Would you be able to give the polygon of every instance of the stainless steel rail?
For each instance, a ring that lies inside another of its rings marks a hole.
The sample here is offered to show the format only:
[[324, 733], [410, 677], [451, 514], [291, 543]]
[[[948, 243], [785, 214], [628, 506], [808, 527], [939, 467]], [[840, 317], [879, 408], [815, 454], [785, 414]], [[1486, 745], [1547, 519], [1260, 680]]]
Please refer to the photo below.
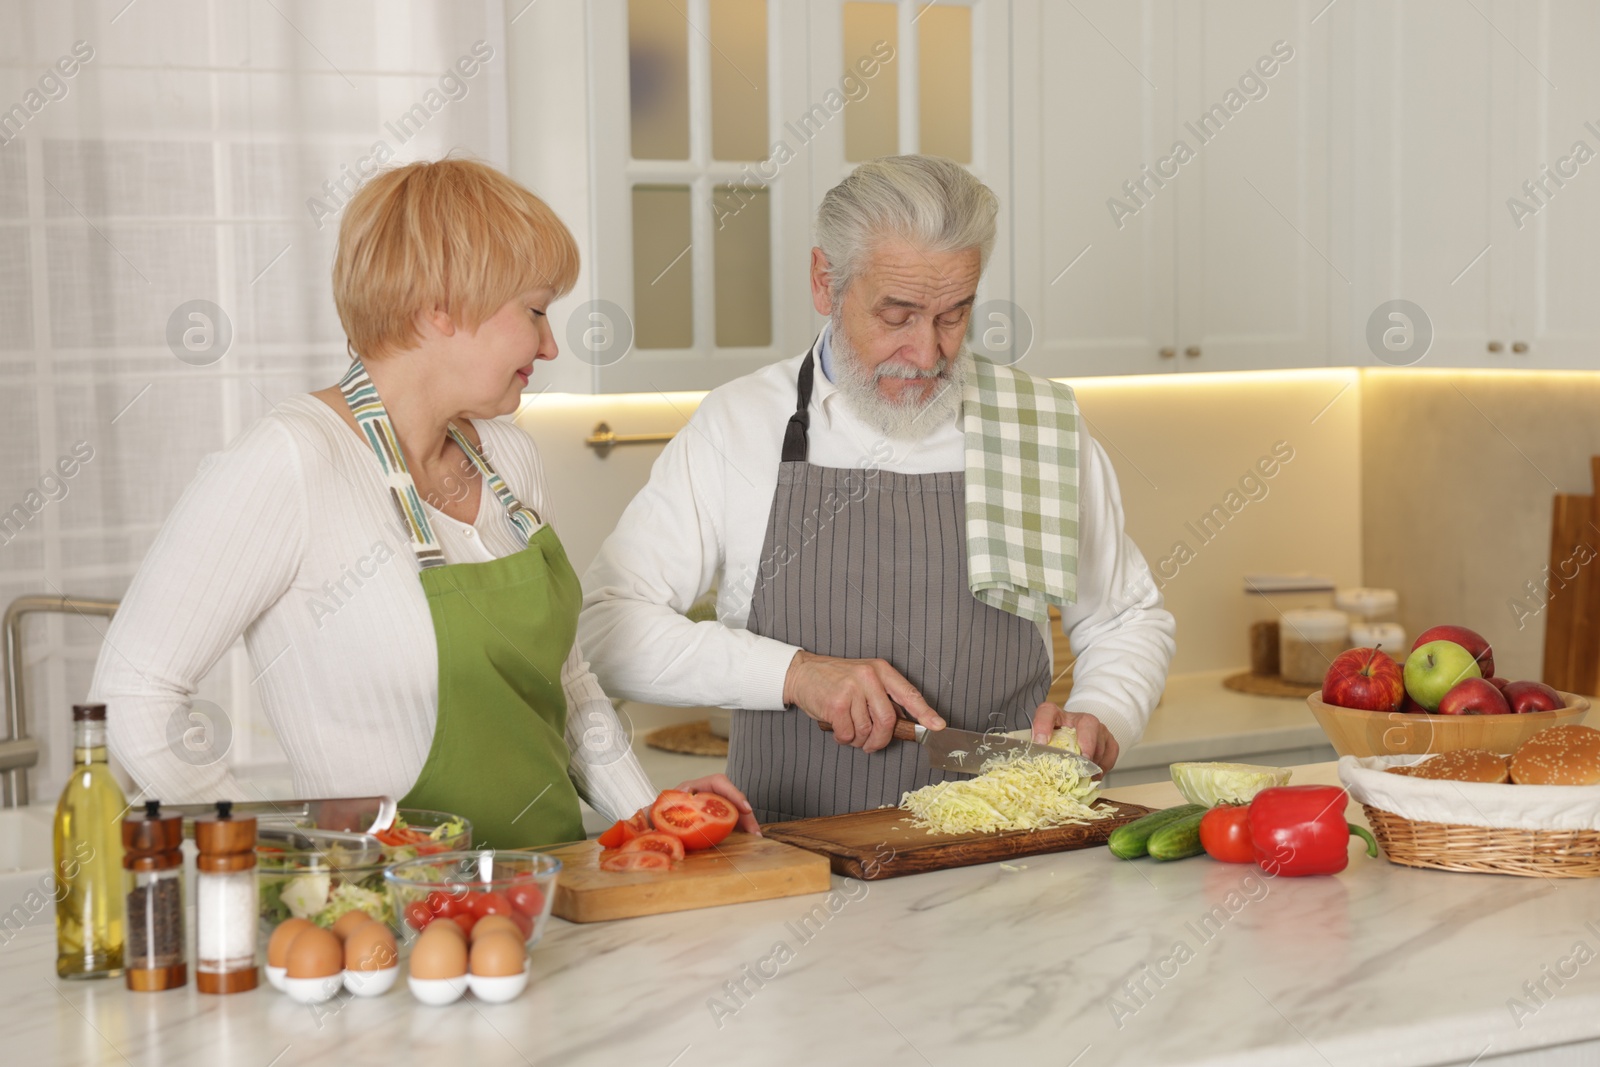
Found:
[[3, 618], [3, 660], [0, 664], [0, 685], [4, 689], [6, 737], [0, 741], [0, 808], [22, 806], [28, 802], [28, 769], [38, 763], [39, 745], [27, 732], [21, 625], [25, 615], [40, 613], [91, 615], [111, 618], [119, 607], [119, 601], [36, 594], [18, 597], [7, 606]]

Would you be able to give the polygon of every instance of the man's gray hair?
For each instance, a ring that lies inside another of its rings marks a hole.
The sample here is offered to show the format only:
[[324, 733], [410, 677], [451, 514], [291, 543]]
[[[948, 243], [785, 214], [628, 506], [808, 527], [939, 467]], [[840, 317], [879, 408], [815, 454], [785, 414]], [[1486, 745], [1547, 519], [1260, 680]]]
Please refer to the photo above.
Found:
[[998, 199], [992, 191], [959, 164], [939, 156], [903, 155], [876, 159], [863, 163], [824, 195], [816, 217], [815, 238], [830, 267], [831, 296], [838, 302], [877, 240], [896, 236], [932, 252], [954, 252], [977, 248], [985, 265], [995, 240]]

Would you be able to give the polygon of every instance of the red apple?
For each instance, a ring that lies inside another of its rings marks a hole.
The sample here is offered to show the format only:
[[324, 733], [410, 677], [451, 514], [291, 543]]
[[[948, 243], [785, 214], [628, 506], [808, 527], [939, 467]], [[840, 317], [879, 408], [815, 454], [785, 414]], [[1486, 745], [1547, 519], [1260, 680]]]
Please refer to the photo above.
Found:
[[1466, 678], [1454, 685], [1440, 701], [1438, 713], [1443, 715], [1508, 714], [1511, 709], [1504, 694], [1485, 678]]
[[1412, 651], [1429, 642], [1439, 640], [1451, 641], [1461, 646], [1471, 653], [1477, 663], [1484, 678], [1491, 678], [1494, 674], [1493, 652], [1489, 642], [1476, 632], [1461, 626], [1445, 625], [1428, 629], [1418, 636], [1411, 647]]
[[1325, 676], [1321, 696], [1326, 704], [1347, 708], [1388, 712], [1396, 710], [1405, 694], [1404, 680], [1401, 667], [1390, 657], [1374, 648], [1356, 648], [1342, 653], [1334, 660]]
[[1524, 680], [1511, 682], [1506, 687], [1504, 693], [1511, 711], [1515, 713], [1519, 713], [1554, 710], [1565, 706], [1563, 699], [1555, 689], [1538, 681]]
[[1499, 676], [1493, 676], [1486, 679], [1494, 685], [1504, 693], [1508, 685], [1511, 684], [1510, 680]]

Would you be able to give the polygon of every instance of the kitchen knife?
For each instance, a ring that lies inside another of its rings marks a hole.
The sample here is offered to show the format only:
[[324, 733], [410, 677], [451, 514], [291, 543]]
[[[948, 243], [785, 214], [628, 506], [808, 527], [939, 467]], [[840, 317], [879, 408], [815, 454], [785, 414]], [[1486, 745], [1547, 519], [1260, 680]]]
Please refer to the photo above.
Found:
[[[396, 814], [396, 800], [387, 796], [365, 797], [247, 801], [233, 802], [232, 814], [256, 816], [263, 822], [332, 830], [373, 834], [392, 827]], [[215, 803], [161, 805], [163, 813], [180, 815], [185, 818], [185, 836], [192, 836], [189, 819], [215, 813]]]
[[[896, 721], [893, 736], [896, 740], [913, 741], [921, 746], [931, 767], [960, 773], [977, 775], [984, 763], [995, 757], [1017, 752], [1027, 755], [1048, 755], [1057, 757], [1076, 765], [1080, 774], [1091, 779], [1101, 778], [1105, 772], [1100, 766], [1087, 758], [1065, 750], [1009, 737], [999, 732], [986, 734], [947, 727], [935, 732], [909, 719], [901, 718]], [[825, 731], [832, 731], [831, 723], [819, 720], [818, 727]]]

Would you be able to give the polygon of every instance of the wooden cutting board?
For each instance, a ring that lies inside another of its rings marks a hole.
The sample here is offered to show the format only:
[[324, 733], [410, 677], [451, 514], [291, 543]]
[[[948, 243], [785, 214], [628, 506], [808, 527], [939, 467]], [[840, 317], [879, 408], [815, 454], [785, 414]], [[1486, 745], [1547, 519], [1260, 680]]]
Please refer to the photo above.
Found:
[[735, 832], [715, 849], [690, 853], [671, 871], [606, 872], [598, 868], [601, 845], [591, 840], [544, 850], [564, 863], [556, 883], [552, 914], [572, 922], [588, 923], [829, 891], [832, 885], [827, 859], [777, 841]]
[[[1548, 581], [1550, 598], [1544, 608], [1546, 630], [1542, 679], [1560, 691], [1588, 694], [1600, 690], [1600, 564], [1594, 559], [1600, 547], [1600, 457], [1590, 458], [1596, 493], [1591, 495], [1555, 494], [1553, 505]], [[1523, 597], [1529, 607], [1539, 607], [1535, 597]]]
[[1115, 828], [1155, 810], [1141, 805], [1100, 799], [1095, 806], [1116, 812], [1113, 817], [1082, 825], [994, 834], [933, 835], [915, 827], [907, 813], [896, 807], [765, 825], [762, 832], [769, 838], [826, 856], [834, 873], [863, 880], [874, 880], [1005, 860], [1032, 855], [1086, 848], [1103, 844]]

